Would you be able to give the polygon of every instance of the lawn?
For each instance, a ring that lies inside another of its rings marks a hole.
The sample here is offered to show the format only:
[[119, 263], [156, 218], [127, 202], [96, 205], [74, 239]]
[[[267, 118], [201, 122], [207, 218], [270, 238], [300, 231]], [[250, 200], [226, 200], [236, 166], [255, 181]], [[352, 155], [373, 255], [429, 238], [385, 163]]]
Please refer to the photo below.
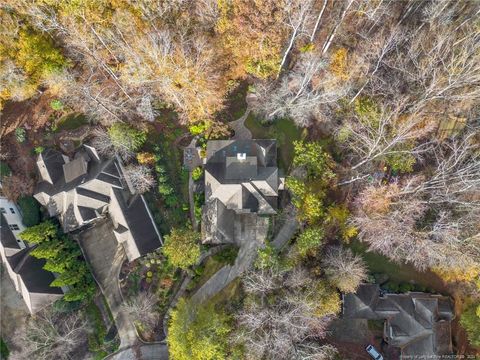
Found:
[[217, 272], [222, 268], [227, 265], [233, 265], [238, 254], [238, 248], [234, 246], [228, 246], [208, 258], [203, 264], [199, 266], [194, 270], [196, 274], [194, 278], [190, 284], [190, 293], [193, 294], [201, 287]]
[[288, 171], [292, 162], [294, 154], [294, 149], [293, 142], [304, 138], [307, 133], [298, 128], [291, 119], [285, 118], [276, 120], [270, 125], [263, 125], [258, 117], [257, 117], [252, 113], [250, 113], [245, 122], [246, 127], [252, 132], [253, 138], [258, 139], [276, 139], [278, 143], [279, 166], [286, 172]]
[[59, 132], [63, 130], [74, 130], [80, 127], [89, 123], [87, 118], [84, 114], [80, 113], [72, 113], [61, 117], [61, 118], [56, 121], [56, 132]]
[[447, 289], [442, 280], [435, 274], [429, 271], [421, 272], [418, 271], [409, 264], [398, 264], [391, 261], [386, 257], [374, 252], [367, 252], [367, 246], [359, 241], [353, 241], [349, 246], [353, 251], [354, 253], [362, 255], [369, 269], [371, 274], [385, 274], [389, 276], [389, 281], [397, 283], [414, 283], [434, 290], [441, 293], [446, 293]]

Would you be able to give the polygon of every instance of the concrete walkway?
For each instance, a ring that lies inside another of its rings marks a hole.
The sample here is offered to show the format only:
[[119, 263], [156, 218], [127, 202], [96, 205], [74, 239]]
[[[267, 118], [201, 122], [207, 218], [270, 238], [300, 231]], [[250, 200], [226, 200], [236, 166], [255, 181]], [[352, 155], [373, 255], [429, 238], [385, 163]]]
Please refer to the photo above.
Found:
[[123, 300], [118, 281], [121, 267], [126, 258], [124, 250], [122, 246], [118, 244], [113, 232], [113, 225], [110, 220], [103, 220], [93, 227], [85, 230], [76, 235], [85, 257], [91, 268], [92, 273], [107, 301], [111, 311], [117, 328], [120, 341], [120, 349], [129, 347], [137, 343], [137, 338], [135, 329], [127, 314], [121, 307]]
[[299, 228], [299, 224], [296, 218], [296, 213], [294, 208], [289, 209], [285, 209], [285, 211], [287, 218], [284, 224], [275, 237], [271, 242], [272, 246], [278, 251], [282, 250], [287, 243], [295, 234]]
[[233, 139], [252, 139], [252, 134], [249, 129], [245, 126], [245, 121], [251, 111], [248, 107], [243, 116], [236, 120], [229, 123], [229, 125], [235, 132], [235, 136], [234, 134]]
[[144, 344], [137, 346], [119, 350], [116, 352], [105, 357], [104, 360], [144, 360], [168, 360], [168, 346], [163, 342], [158, 343]]
[[243, 226], [238, 225], [246, 230], [242, 237], [238, 236], [237, 245], [240, 248], [236, 259], [234, 265], [226, 265], [217, 272], [192, 296], [192, 301], [201, 303], [209, 299], [222, 290], [238, 277], [251, 267], [257, 256], [258, 250], [264, 244], [268, 231], [269, 223], [267, 218], [255, 216], [245, 217]]

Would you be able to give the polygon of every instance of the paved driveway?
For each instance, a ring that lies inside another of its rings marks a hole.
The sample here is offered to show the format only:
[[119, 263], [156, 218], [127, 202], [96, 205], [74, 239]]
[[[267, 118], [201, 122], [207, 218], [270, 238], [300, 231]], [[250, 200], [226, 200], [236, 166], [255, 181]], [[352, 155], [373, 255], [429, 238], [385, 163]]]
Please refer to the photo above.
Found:
[[109, 220], [103, 220], [93, 227], [83, 231], [77, 235], [80, 245], [87, 260], [91, 267], [92, 273], [107, 301], [113, 316], [118, 332], [120, 340], [120, 348], [126, 348], [134, 345], [137, 341], [134, 325], [130, 322], [127, 315], [121, 307], [123, 301], [118, 282], [120, 270], [126, 256], [122, 246], [118, 244], [113, 232], [113, 223]]

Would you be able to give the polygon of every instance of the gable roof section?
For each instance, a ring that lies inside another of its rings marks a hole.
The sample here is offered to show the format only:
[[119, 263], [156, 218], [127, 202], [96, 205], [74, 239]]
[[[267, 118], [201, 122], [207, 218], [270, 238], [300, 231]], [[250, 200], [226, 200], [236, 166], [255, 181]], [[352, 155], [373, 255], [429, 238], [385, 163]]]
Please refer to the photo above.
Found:
[[82, 157], [78, 157], [73, 160], [63, 165], [63, 172], [66, 184], [86, 174], [87, 172], [87, 161]]
[[51, 287], [50, 285], [55, 278], [51, 272], [44, 270], [45, 260], [35, 258], [29, 254], [35, 247], [30, 248], [26, 248], [13, 255], [6, 258], [9, 267], [18, 278], [14, 279], [15, 285], [20, 287], [16, 289], [21, 293], [30, 312], [34, 313], [57, 300], [63, 295], [62, 289], [58, 287]]
[[113, 219], [117, 226], [116, 232], [124, 237], [127, 228], [131, 236], [126, 237], [127, 254], [131, 262], [134, 258], [133, 257], [137, 252], [141, 256], [153, 251], [162, 245], [161, 237], [150, 213], [147, 205], [142, 195], [137, 195], [127, 200], [124, 195], [124, 191], [116, 188], [112, 188], [112, 201], [111, 206], [115, 206], [111, 211], [113, 217], [120, 215], [122, 220]]
[[228, 208], [240, 212], [258, 212], [262, 214], [275, 214], [279, 186], [278, 169], [276, 165], [276, 140], [216, 140], [207, 142], [207, 161], [205, 167], [205, 192], [206, 200], [217, 198]]
[[20, 246], [17, 241], [11, 230], [10, 230], [7, 222], [3, 215], [4, 214], [0, 214], [0, 240], [6, 256], [11, 256], [17, 253], [21, 250]]
[[[400, 348], [403, 356], [414, 355], [432, 355], [447, 354], [451, 352], [451, 328], [450, 321], [453, 317], [452, 303], [447, 297], [423, 293], [387, 294], [380, 296], [378, 284], [362, 284], [356, 294], [345, 294], [344, 299], [344, 318], [362, 318], [366, 319], [381, 318], [386, 319], [385, 335], [388, 340], [389, 345]], [[439, 311], [441, 305], [443, 311]]]
[[47, 149], [37, 156], [37, 166], [42, 180], [46, 181], [52, 184], [56, 183], [63, 175], [63, 166], [65, 163], [65, 159], [61, 153], [55, 150], [51, 149]]

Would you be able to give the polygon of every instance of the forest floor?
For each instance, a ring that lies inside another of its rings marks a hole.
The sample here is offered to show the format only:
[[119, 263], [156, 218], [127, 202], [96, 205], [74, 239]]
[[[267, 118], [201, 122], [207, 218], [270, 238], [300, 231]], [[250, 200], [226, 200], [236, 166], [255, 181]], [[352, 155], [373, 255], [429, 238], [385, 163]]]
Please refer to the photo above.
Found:
[[20, 102], [7, 102], [1, 114], [2, 124], [0, 131], [0, 135], [2, 138], [6, 135], [13, 132], [17, 128], [23, 126], [35, 132], [40, 129], [42, 129], [49, 120], [54, 111], [49, 104], [54, 99], [46, 93], [32, 99]]

